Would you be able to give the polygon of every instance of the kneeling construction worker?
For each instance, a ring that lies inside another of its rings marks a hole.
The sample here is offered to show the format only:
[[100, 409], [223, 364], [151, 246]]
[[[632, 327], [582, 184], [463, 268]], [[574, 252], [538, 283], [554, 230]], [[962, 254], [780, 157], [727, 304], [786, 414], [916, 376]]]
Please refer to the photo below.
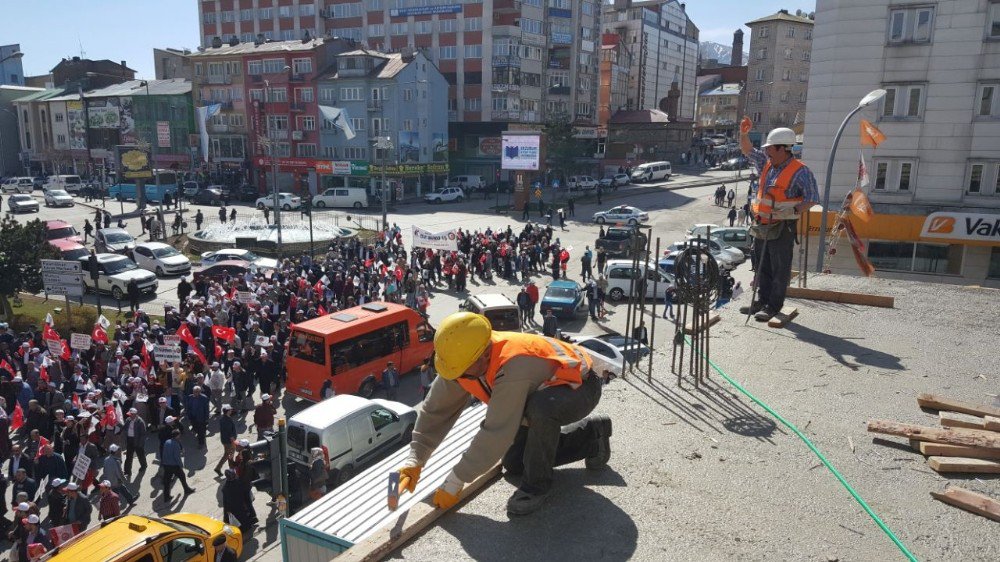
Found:
[[582, 348], [551, 338], [523, 333], [494, 331], [485, 316], [462, 311], [446, 318], [435, 334], [435, 364], [438, 374], [426, 399], [420, 404], [409, 455], [400, 471], [401, 477], [409, 477], [408, 490], [413, 491], [423, 465], [443, 440], [468, 403], [470, 393], [488, 406], [486, 417], [478, 433], [433, 499], [437, 507], [447, 509], [458, 503], [463, 486], [487, 471], [500, 459], [506, 472], [523, 477], [519, 488], [507, 502], [508, 515], [527, 515], [541, 506], [551, 487], [554, 467], [585, 459], [588, 469], [603, 469], [610, 457], [611, 419], [602, 415], [588, 417], [600, 400], [604, 378], [592, 370], [593, 360]]

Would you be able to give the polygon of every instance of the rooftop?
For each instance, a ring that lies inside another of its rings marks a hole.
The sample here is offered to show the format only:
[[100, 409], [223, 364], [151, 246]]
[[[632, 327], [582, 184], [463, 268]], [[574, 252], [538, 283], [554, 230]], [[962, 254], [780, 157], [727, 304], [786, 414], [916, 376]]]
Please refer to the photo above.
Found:
[[[653, 334], [653, 379], [636, 373], [607, 385], [595, 413], [609, 414], [615, 424], [609, 468], [590, 472], [579, 462], [556, 469], [554, 487], [543, 509], [533, 516], [510, 519], [504, 508], [518, 481], [499, 479], [390, 556], [414, 560], [786, 560], [899, 560], [900, 552], [799, 439], [713, 372], [699, 391], [688, 382], [680, 389], [671, 371], [670, 327], [658, 320]], [[1000, 386], [1000, 368], [995, 349], [995, 320], [1000, 312], [1000, 294], [997, 290], [829, 275], [809, 278], [809, 287], [895, 296], [895, 308], [888, 309], [791, 299], [801, 314], [784, 330], [745, 323], [733, 304], [721, 308], [722, 322], [712, 328], [711, 357], [718, 366], [806, 434], [919, 560], [995, 560], [1000, 544], [995, 522], [935, 501], [929, 492], [942, 490], [948, 481], [1000, 499], [1000, 479], [988, 476], [943, 479], [900, 439], [898, 449], [874, 443], [864, 424], [876, 418], [937, 425], [936, 418], [917, 409], [916, 395], [928, 391], [971, 402], [992, 403]]]

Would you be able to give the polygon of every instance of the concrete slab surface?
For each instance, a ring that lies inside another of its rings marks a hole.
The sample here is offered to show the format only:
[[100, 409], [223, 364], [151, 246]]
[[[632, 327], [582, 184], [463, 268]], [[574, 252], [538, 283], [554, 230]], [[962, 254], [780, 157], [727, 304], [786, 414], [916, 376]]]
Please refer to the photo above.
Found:
[[[657, 345], [652, 383], [642, 374], [607, 385], [599, 410], [615, 420], [611, 465], [603, 472], [590, 472], [579, 463], [558, 469], [555, 487], [545, 507], [531, 517], [509, 519], [504, 506], [516, 483], [500, 480], [393, 554], [395, 560], [894, 560], [904, 557], [804, 444], [716, 374], [700, 391], [687, 384], [679, 389], [670, 370], [670, 346]], [[953, 483], [1000, 499], [1000, 477], [987, 475], [942, 477], [927, 467], [924, 457], [910, 450], [903, 439], [884, 437], [897, 448], [876, 443], [864, 424], [875, 417], [936, 426], [936, 415], [919, 410], [915, 396], [926, 391], [973, 402], [998, 403], [1000, 361], [997, 357], [1000, 291], [886, 280], [827, 276], [810, 278], [809, 287], [895, 296], [896, 308], [886, 309], [789, 299], [801, 313], [787, 329], [773, 329], [752, 321], [746, 327], [735, 303], [722, 309], [723, 321], [712, 329], [711, 357], [726, 372], [804, 432], [920, 560], [999, 560], [1000, 530], [996, 523], [938, 502], [929, 495]], [[657, 323], [657, 341], [669, 341], [669, 326]]]

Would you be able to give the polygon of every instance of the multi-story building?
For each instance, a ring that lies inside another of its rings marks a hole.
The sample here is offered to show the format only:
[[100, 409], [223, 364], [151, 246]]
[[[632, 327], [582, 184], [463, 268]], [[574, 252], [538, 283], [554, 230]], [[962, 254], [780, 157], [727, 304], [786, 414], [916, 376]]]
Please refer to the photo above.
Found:
[[[942, 0], [920, 3], [901, 3], [890, 0], [818, 0], [817, 13], [804, 148], [805, 161], [822, 180], [834, 134], [844, 118], [868, 92], [881, 88], [888, 94], [849, 123], [840, 143], [831, 184], [830, 208], [837, 209], [857, 180], [858, 118], [871, 120], [887, 138], [875, 150], [865, 149], [870, 180], [869, 196], [875, 214], [869, 222], [854, 221], [877, 276], [1000, 286], [1000, 132], [1000, 4], [991, 0]], [[850, 246], [842, 239], [838, 251], [826, 264], [835, 273], [857, 273]], [[819, 224], [818, 212], [809, 218], [814, 231]]]
[[203, 47], [235, 37], [245, 43], [260, 35], [265, 39], [301, 39], [307, 32], [311, 37], [334, 36], [358, 39], [368, 48], [390, 53], [410, 46], [421, 51], [438, 67], [447, 80], [449, 133], [454, 140], [451, 161], [453, 170], [494, 178], [499, 168], [500, 132], [509, 129], [539, 129], [550, 116], [570, 120], [585, 135], [594, 136], [598, 83], [598, 21], [600, 4], [595, 0], [453, 0], [446, 2], [367, 0], [211, 0], [198, 2]]
[[775, 14], [746, 23], [751, 31], [747, 78], [747, 112], [755, 124], [750, 137], [756, 143], [773, 128], [782, 127], [795, 128], [800, 134], [804, 123], [813, 39], [814, 20], [806, 13], [789, 14], [787, 10], [781, 10]]
[[322, 119], [320, 157], [336, 162], [324, 169], [320, 179], [322, 187], [368, 186], [369, 171], [373, 187], [380, 189], [382, 166], [397, 188], [391, 191], [391, 197], [421, 195], [423, 191], [442, 185], [448, 173], [448, 125], [446, 101], [434, 93], [446, 91], [447, 83], [440, 71], [419, 52], [387, 54], [368, 50], [356, 50], [337, 55], [336, 69], [318, 78], [319, 105], [334, 107], [346, 112], [344, 118], [357, 135], [351, 140], [331, 121]]
[[665, 112], [668, 95], [676, 82], [680, 95], [676, 115], [669, 115], [672, 120], [693, 121], [695, 117], [696, 87], [696, 74], [699, 51], [699, 30], [687, 15], [684, 4], [676, 0], [654, 0], [638, 1], [626, 0], [603, 4], [602, 29], [604, 33], [616, 33], [631, 51], [632, 61], [629, 70], [630, 83], [628, 89], [631, 94], [626, 104], [628, 110], [657, 109]]
[[154, 48], [153, 53], [155, 78], [158, 80], [181, 78], [190, 81], [194, 79], [193, 65], [190, 55], [193, 53], [188, 49], [182, 49], [168, 48], [162, 49]]
[[0, 45], [0, 85], [25, 86], [25, 77], [21, 60], [22, 56], [19, 44]]

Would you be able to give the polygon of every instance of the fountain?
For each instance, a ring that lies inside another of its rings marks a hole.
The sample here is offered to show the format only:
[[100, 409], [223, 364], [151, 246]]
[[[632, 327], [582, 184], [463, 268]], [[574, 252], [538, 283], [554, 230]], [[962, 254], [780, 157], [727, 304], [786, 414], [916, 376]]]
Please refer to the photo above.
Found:
[[[273, 223], [269, 224], [257, 217], [249, 219], [239, 219], [235, 222], [215, 223], [203, 229], [191, 233], [188, 237], [188, 252], [199, 253], [233, 247], [252, 250], [257, 253], [272, 256], [277, 254], [277, 227]], [[287, 217], [282, 216], [282, 235], [283, 253], [287, 256], [310, 250], [310, 225], [308, 220], [291, 220]], [[333, 220], [319, 218], [312, 221], [312, 237], [315, 248], [322, 253], [332, 241], [349, 238], [356, 235], [356, 230], [338, 226]]]

